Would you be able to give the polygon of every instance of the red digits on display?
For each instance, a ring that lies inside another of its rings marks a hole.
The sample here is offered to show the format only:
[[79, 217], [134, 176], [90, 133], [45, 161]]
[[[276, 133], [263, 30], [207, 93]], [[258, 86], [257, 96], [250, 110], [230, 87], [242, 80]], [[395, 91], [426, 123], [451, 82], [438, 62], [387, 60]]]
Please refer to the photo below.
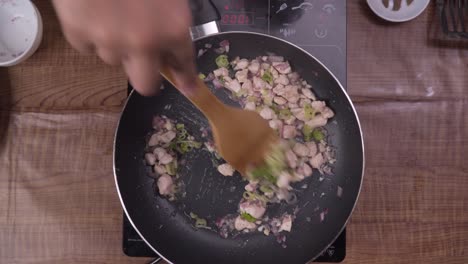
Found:
[[222, 24], [228, 24], [229, 20], [229, 15], [228, 14], [224, 14], [222, 18]]
[[222, 24], [227, 25], [249, 25], [251, 21], [249, 20], [251, 19], [248, 14], [234, 14], [230, 13], [232, 14], [223, 14], [221, 21]]
[[230, 17], [230, 24], [234, 25], [237, 24], [237, 15], [233, 14], [231, 14]]

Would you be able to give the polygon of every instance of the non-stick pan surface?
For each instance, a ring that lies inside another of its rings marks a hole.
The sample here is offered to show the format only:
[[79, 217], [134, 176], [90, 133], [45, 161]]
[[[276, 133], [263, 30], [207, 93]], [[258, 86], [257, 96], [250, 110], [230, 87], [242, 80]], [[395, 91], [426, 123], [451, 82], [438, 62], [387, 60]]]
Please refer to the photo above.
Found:
[[[143, 97], [133, 91], [129, 97], [122, 114], [116, 134], [114, 160], [116, 185], [126, 213], [136, 230], [151, 247], [166, 260], [175, 263], [305, 263], [317, 257], [342, 231], [354, 207], [360, 190], [364, 165], [363, 142], [358, 118], [350, 100], [334, 76], [319, 62], [303, 50], [285, 41], [262, 34], [239, 32], [231, 32], [213, 35], [194, 41], [198, 51], [208, 43], [215, 45], [225, 39], [231, 43], [229, 57], [253, 58], [270, 53], [284, 56], [301, 76], [311, 84], [316, 95], [327, 102], [336, 114], [326, 127], [330, 135], [329, 143], [336, 148], [337, 161], [333, 167], [334, 174], [322, 176], [317, 172], [300, 184], [308, 183], [306, 189], [299, 188], [297, 205], [291, 206], [277, 206], [269, 213], [275, 213], [300, 209], [291, 231], [287, 236], [286, 247], [282, 247], [273, 236], [266, 236], [260, 233], [240, 235], [234, 238], [223, 239], [215, 232], [203, 229], [197, 230], [192, 227], [193, 221], [186, 215], [192, 212], [206, 218], [211, 226], [219, 217], [235, 212], [246, 183], [238, 176], [232, 177], [221, 176], [213, 165], [212, 155], [204, 150], [198, 150], [185, 157], [186, 163], [180, 170], [180, 174], [186, 185], [187, 197], [176, 202], [169, 202], [155, 194], [154, 179], [149, 176], [143, 160], [146, 137], [151, 130], [151, 120], [154, 115], [164, 115], [183, 123], [197, 139], [201, 140], [200, 129], [208, 127], [208, 123], [199, 111], [174, 88], [167, 83], [161, 94], [155, 97]], [[217, 53], [210, 51], [196, 60], [199, 71], [206, 74], [214, 70]], [[223, 90], [216, 92], [225, 102], [232, 103]], [[341, 198], [336, 194], [339, 187], [343, 189]]]

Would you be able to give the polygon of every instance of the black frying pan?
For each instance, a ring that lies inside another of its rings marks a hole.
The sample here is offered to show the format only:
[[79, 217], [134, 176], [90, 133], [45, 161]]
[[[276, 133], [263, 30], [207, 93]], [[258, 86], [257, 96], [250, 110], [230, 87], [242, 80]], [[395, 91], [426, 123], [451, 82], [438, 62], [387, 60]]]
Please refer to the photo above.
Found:
[[[240, 32], [229, 32], [207, 36], [193, 41], [196, 49], [202, 48], [208, 43], [215, 45], [225, 39], [231, 43], [229, 57], [255, 58], [269, 52], [284, 56], [298, 73], [313, 86], [313, 90], [318, 97], [326, 101], [336, 114], [326, 127], [330, 136], [329, 143], [336, 148], [337, 161], [333, 166], [334, 175], [325, 175], [322, 179], [317, 171], [304, 181], [308, 184], [308, 189], [302, 189], [297, 193], [298, 201], [293, 207], [301, 208], [293, 225], [292, 231], [287, 236], [287, 247], [283, 249], [274, 236], [266, 236], [260, 233], [245, 234], [225, 239], [213, 231], [193, 228], [193, 222], [187, 215], [190, 211], [204, 217], [212, 224], [217, 218], [236, 211], [245, 184], [240, 177], [222, 177], [213, 166], [210, 153], [198, 149], [185, 157], [188, 163], [178, 171], [186, 185], [187, 197], [176, 202], [170, 202], [158, 196], [154, 188], [154, 180], [149, 174], [143, 158], [147, 135], [151, 130], [152, 116], [162, 114], [185, 124], [187, 128], [197, 139], [201, 139], [200, 127], [209, 127], [206, 119], [193, 105], [168, 83], [164, 82], [165, 89], [157, 97], [144, 97], [135, 92], [131, 93], [124, 108], [116, 133], [114, 151], [114, 165], [116, 185], [126, 214], [133, 226], [150, 247], [167, 261], [175, 263], [305, 263], [315, 258], [333, 242], [343, 229], [356, 203], [361, 185], [364, 166], [364, 157], [362, 135], [357, 115], [351, 101], [341, 85], [328, 69], [315, 58], [300, 48], [280, 39], [263, 34]], [[215, 58], [219, 55], [211, 50], [197, 60], [198, 70], [206, 74], [216, 69]], [[291, 210], [291, 206], [277, 206], [269, 210], [273, 213]], [[216, 93], [226, 103], [236, 105], [221, 90]], [[341, 198], [336, 195], [338, 186], [344, 188]], [[327, 211], [325, 218], [321, 222], [320, 213]]]

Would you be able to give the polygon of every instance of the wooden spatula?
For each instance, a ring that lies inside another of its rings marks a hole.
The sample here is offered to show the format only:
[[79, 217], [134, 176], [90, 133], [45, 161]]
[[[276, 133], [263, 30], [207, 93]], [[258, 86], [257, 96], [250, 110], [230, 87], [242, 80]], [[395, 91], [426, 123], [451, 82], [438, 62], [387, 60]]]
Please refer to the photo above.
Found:
[[[220, 155], [231, 165], [244, 176], [248, 167], [253, 166], [263, 163], [265, 155], [277, 141], [279, 138], [273, 129], [269, 127], [269, 123], [257, 113], [253, 111], [243, 110], [223, 104], [209, 89], [203, 81], [197, 77], [196, 89], [193, 95], [187, 97], [197, 108], [201, 110], [208, 120], [212, 129], [216, 147]], [[169, 69], [163, 68], [160, 74], [177, 88], [176, 83]]]

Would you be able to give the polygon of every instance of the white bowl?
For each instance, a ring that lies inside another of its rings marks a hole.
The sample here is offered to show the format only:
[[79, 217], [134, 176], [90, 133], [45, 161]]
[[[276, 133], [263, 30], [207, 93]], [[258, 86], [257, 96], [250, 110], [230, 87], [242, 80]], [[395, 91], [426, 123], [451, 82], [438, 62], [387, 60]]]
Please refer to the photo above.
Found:
[[[415, 18], [421, 14], [426, 8], [430, 2], [430, 0], [413, 0], [409, 6], [407, 0], [386, 0], [390, 3], [389, 7], [386, 7], [383, 2], [383, 0], [366, 0], [369, 6], [373, 12], [383, 19], [393, 22], [403, 22], [411, 20]], [[394, 11], [392, 4], [397, 1], [401, 1], [401, 6], [399, 10]]]
[[12, 66], [24, 61], [32, 55], [37, 49], [42, 39], [42, 33], [43, 29], [42, 20], [39, 11], [30, 0], [0, 0], [0, 66]]

